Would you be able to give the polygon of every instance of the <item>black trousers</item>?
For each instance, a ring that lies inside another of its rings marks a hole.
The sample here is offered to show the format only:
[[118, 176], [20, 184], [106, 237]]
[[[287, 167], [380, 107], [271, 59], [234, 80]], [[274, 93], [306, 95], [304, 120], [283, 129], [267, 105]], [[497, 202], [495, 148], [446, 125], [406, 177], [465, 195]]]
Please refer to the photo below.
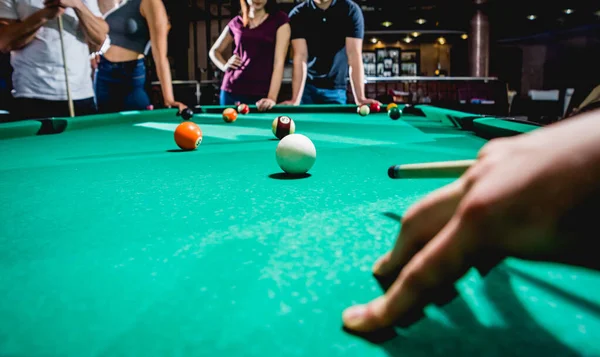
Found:
[[[70, 117], [68, 101], [52, 101], [39, 99], [23, 98], [14, 98], [12, 105], [11, 115], [15, 120], [38, 119], [62, 117]], [[97, 114], [97, 109], [94, 97], [85, 99], [73, 101], [75, 115], [78, 116]]]

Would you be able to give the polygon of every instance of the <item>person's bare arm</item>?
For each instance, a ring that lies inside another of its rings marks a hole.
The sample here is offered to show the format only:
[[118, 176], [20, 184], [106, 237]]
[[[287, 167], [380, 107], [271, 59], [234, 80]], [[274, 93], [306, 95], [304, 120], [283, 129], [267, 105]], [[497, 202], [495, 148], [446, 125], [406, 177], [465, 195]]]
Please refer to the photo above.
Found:
[[305, 86], [308, 70], [307, 64], [308, 56], [308, 47], [305, 39], [300, 38], [292, 40], [293, 58], [292, 92], [292, 99], [281, 104], [299, 105], [301, 101]]
[[258, 109], [262, 111], [271, 109], [276, 103], [279, 95], [280, 88], [282, 84], [284, 68], [286, 57], [288, 51], [291, 33], [291, 29], [289, 24], [283, 24], [278, 30], [276, 36], [276, 44], [274, 58], [274, 66], [269, 89], [268, 97], [260, 100], [257, 104]]
[[370, 104], [377, 101], [366, 97], [364, 87], [365, 80], [364, 73], [364, 66], [362, 56], [362, 52], [363, 40], [358, 38], [346, 38], [346, 48], [349, 66], [350, 81], [356, 105]]
[[175, 101], [172, 85], [172, 78], [169, 61], [167, 57], [168, 45], [168, 39], [169, 23], [166, 10], [161, 0], [142, 0], [141, 7], [142, 14], [149, 25], [152, 51], [153, 58], [156, 66], [158, 78], [160, 82], [165, 106], [170, 107], [176, 107], [181, 111], [187, 107], [183, 104]]
[[230, 30], [228, 26], [226, 26], [215, 43], [212, 47], [209, 52], [209, 56], [213, 62], [221, 71], [225, 72], [229, 69], [237, 69], [241, 64], [241, 59], [234, 54], [227, 62], [224, 58], [224, 52], [230, 47], [234, 40], [230, 33]]
[[107, 35], [110, 28], [103, 18], [94, 15], [81, 0], [45, 0], [44, 4], [47, 7], [60, 7], [65, 8], [69, 7], [74, 9], [79, 20], [79, 23], [82, 28], [88, 42], [93, 45], [97, 46], [101, 46]]
[[60, 8], [49, 9], [45, 8], [34, 13], [23, 21], [4, 19], [0, 19], [0, 51], [5, 53], [23, 48], [33, 40], [39, 28], [51, 20], [62, 14], [64, 10]]

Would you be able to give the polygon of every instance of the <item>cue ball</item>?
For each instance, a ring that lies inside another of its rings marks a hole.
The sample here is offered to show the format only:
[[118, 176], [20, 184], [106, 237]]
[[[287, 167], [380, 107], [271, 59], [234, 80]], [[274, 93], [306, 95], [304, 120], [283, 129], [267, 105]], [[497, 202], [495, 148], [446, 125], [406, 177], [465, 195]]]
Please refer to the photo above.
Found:
[[402, 113], [398, 107], [392, 107], [388, 113], [388, 114], [391, 119], [396, 120], [400, 118], [402, 114]]
[[370, 107], [367, 105], [361, 105], [358, 109], [358, 113], [362, 116], [366, 116], [370, 114]]
[[294, 134], [295, 130], [295, 123], [290, 117], [286, 116], [280, 116], [275, 118], [272, 124], [272, 131], [275, 136], [279, 139], [283, 139], [286, 135]]
[[202, 140], [202, 131], [198, 125], [190, 121], [186, 121], [178, 125], [175, 131], [174, 136], [176, 144], [183, 150], [194, 150], [201, 144]]
[[283, 171], [289, 174], [297, 175], [307, 173], [312, 167], [316, 160], [316, 148], [309, 138], [301, 134], [290, 134], [282, 139], [279, 143], [276, 149], [276, 159], [278, 164]]
[[191, 120], [194, 115], [193, 109], [187, 108], [183, 110], [182, 111], [180, 114], [184, 121], [185, 120]]
[[223, 111], [223, 120], [228, 123], [232, 123], [232, 122], [236, 121], [238, 114], [236, 110], [232, 108], [228, 108]]
[[248, 114], [250, 110], [248, 105], [244, 104], [240, 104], [237, 109], [240, 114]]

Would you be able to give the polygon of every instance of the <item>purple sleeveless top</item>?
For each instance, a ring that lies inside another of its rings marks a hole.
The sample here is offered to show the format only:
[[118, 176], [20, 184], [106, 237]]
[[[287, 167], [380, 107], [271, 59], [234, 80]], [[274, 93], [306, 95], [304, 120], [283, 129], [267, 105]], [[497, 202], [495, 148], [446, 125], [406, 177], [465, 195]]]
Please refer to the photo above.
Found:
[[233, 52], [241, 58], [242, 66], [236, 70], [228, 69], [224, 76], [221, 89], [236, 95], [253, 95], [267, 97], [269, 91], [272, 74], [273, 73], [277, 30], [283, 25], [289, 22], [288, 15], [280, 11], [269, 15], [265, 21], [256, 28], [243, 27], [243, 22], [241, 16], [237, 16], [228, 23], [230, 34], [234, 39], [235, 48]]

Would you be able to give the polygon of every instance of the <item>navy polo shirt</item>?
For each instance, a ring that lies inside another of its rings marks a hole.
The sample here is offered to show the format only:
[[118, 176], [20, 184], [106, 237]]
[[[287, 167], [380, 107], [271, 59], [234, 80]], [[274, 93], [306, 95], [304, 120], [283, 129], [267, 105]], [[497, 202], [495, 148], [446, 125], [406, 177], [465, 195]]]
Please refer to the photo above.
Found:
[[289, 15], [292, 32], [291, 39], [305, 39], [308, 47], [308, 75], [307, 82], [319, 88], [330, 89], [343, 89], [347, 88], [348, 68], [348, 59], [346, 51], [346, 38], [355, 38], [364, 39], [364, 20], [362, 12], [359, 6], [351, 0], [332, 0], [332, 4], [325, 10], [320, 9], [312, 0], [307, 0], [294, 8]]

